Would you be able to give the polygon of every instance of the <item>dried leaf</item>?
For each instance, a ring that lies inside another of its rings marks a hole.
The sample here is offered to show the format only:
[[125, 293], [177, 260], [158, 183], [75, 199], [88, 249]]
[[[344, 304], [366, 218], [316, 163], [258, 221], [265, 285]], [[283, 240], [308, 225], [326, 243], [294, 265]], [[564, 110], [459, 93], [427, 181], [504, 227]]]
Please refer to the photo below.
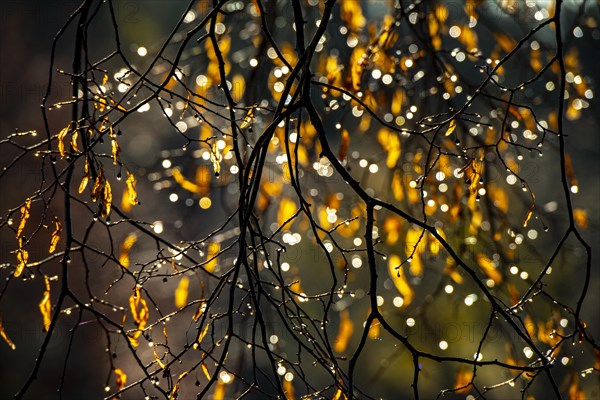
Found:
[[186, 371], [179, 375], [179, 376], [173, 388], [169, 397], [169, 400], [175, 400], [178, 398], [178, 394], [181, 380], [187, 376], [188, 372]]
[[129, 254], [131, 249], [137, 240], [137, 233], [130, 233], [124, 240], [120, 247], [119, 263], [125, 268], [128, 268], [130, 264], [130, 258]]
[[60, 131], [58, 135], [58, 150], [62, 158], [65, 156], [65, 149], [64, 140], [69, 130], [69, 125], [68, 125]]
[[241, 129], [243, 129], [250, 125], [250, 124], [254, 118], [254, 111], [256, 106], [252, 106], [247, 113], [242, 122], [240, 126]]
[[183, 276], [179, 282], [174, 294], [175, 302], [175, 306], [179, 309], [183, 308], [187, 303], [188, 296], [189, 280], [188, 276]]
[[211, 147], [210, 158], [211, 161], [213, 166], [213, 170], [216, 177], [219, 177], [221, 169], [221, 164], [220, 164], [223, 158], [223, 157], [219, 148], [217, 144], [217, 141], [214, 141]]
[[103, 187], [101, 202], [100, 205], [100, 213], [103, 218], [107, 218], [110, 214], [112, 205], [112, 192], [110, 183], [106, 180]]
[[528, 212], [525, 217], [523, 224], [523, 227], [527, 227], [529, 221], [533, 213], [534, 207], [533, 203], [532, 205], [528, 211]]
[[220, 380], [218, 380], [217, 384], [214, 391], [212, 399], [215, 400], [225, 400], [225, 384]]
[[348, 310], [344, 309], [345, 310], [340, 311], [340, 323], [337, 336], [334, 342], [333, 348], [335, 352], [341, 353], [345, 351], [347, 347], [349, 341], [352, 336], [354, 328], [353, 323], [350, 317]]
[[101, 197], [106, 180], [104, 176], [104, 170], [103, 166], [102, 166], [99, 171], [98, 175], [95, 180], [94, 186], [92, 190], [91, 199], [94, 203], [95, 202]]
[[126, 184], [128, 195], [129, 204], [134, 205], [140, 204], [139, 203], [136, 190], [136, 180], [135, 176], [131, 173], [127, 172], [128, 178], [127, 176]]
[[159, 366], [160, 368], [164, 370], [166, 367], [166, 366], [157, 353], [155, 349], [154, 352], [154, 359]]
[[141, 295], [141, 287], [137, 284], [134, 290], [129, 299], [130, 311], [134, 320], [137, 325], [137, 328], [133, 335], [130, 335], [130, 340], [134, 348], [139, 344], [137, 338], [141, 335], [144, 328], [148, 320], [149, 316], [149, 311], [147, 303], [145, 299]]
[[44, 275], [45, 284], [45, 288], [46, 288], [44, 292], [43, 297], [39, 304], [39, 309], [42, 315], [44, 332], [48, 332], [51, 324], [52, 318], [52, 309], [50, 293], [50, 282], [48, 277]]
[[211, 377], [210, 373], [209, 372], [208, 368], [204, 362], [201, 364], [201, 368], [206, 378], [210, 381]]
[[449, 136], [450, 135], [455, 131], [456, 127], [456, 120], [454, 119], [450, 121], [449, 126], [445, 133], [445, 136]]
[[207, 306], [205, 300], [202, 300], [200, 303], [198, 308], [195, 313], [193, 317], [193, 320], [197, 322], [200, 318], [204, 312]]
[[78, 189], [78, 193], [82, 194], [88, 184], [90, 176], [89, 169], [89, 161], [86, 159], [84, 166], [84, 169], [83, 176]]
[[295, 394], [294, 387], [292, 381], [288, 381], [287, 379], [284, 379], [283, 386], [284, 391], [286, 400], [295, 400]]
[[56, 249], [57, 246], [60, 239], [60, 233], [62, 232], [61, 223], [59, 219], [55, 215], [54, 220], [55, 228], [51, 236], [51, 240], [49, 249], [49, 253], [53, 253]]
[[16, 345], [12, 342], [6, 333], [4, 327], [3, 328], [1, 317], [0, 319], [0, 337], [4, 338], [3, 339], [13, 351], [14, 350], [16, 349]]
[[28, 255], [28, 251], [22, 248], [23, 240], [22, 238], [19, 238], [19, 248], [16, 252], [16, 256], [18, 263], [13, 274], [15, 278], [20, 276], [22, 273], [27, 264], [29, 253]]
[[127, 376], [120, 368], [116, 368], [115, 367], [114, 372], [116, 376], [116, 386], [118, 390], [122, 390], [125, 386], [127, 381]]
[[471, 382], [473, 378], [473, 372], [471, 368], [465, 367], [460, 367], [455, 380], [454, 389], [458, 389], [455, 393], [469, 393], [470, 389]]
[[32, 201], [31, 198], [28, 198], [25, 203], [20, 209], [20, 211], [21, 215], [20, 220], [16, 234], [16, 239], [20, 238], [23, 231], [30, 216], [30, 210]]
[[482, 271], [491, 279], [493, 280], [495, 284], [500, 284], [503, 279], [501, 272], [497, 269], [492, 260], [483, 254], [479, 253], [476, 257], [477, 258], [477, 262]]

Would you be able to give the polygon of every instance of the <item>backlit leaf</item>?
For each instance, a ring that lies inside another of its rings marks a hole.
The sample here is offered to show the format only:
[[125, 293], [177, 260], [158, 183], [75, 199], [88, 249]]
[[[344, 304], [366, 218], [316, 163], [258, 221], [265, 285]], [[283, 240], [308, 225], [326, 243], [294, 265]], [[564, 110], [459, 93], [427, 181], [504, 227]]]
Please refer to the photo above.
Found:
[[89, 161], [86, 159], [84, 166], [83, 176], [78, 189], [78, 193], [82, 194], [88, 184], [90, 176], [89, 169]]
[[136, 331], [130, 336], [130, 340], [133, 347], [137, 347], [139, 343], [137, 339], [141, 336], [142, 332], [145, 327], [149, 317], [149, 311], [147, 303], [145, 299], [141, 295], [141, 287], [137, 284], [134, 291], [130, 297], [129, 300], [130, 311], [134, 320], [137, 325]]
[[347, 309], [343, 309], [345, 310], [340, 311], [340, 322], [337, 336], [334, 342], [333, 348], [336, 352], [341, 353], [345, 351], [354, 329], [354, 326]]
[[292, 381], [288, 381], [287, 379], [284, 379], [283, 386], [284, 391], [286, 400], [295, 400], [295, 396], [294, 387]]
[[410, 260], [410, 272], [416, 276], [420, 276], [423, 272], [423, 265], [421, 255], [424, 249], [424, 243], [419, 243], [424, 239], [424, 234], [422, 237], [423, 230], [416, 228], [416, 229], [411, 227], [407, 231], [405, 242], [405, 251], [406, 255]]
[[576, 223], [581, 229], [586, 229], [588, 224], [587, 217], [587, 211], [579, 208], [575, 208], [573, 211], [573, 216]]
[[187, 276], [183, 276], [179, 282], [174, 294], [175, 302], [175, 306], [179, 309], [184, 307], [187, 303], [189, 283], [189, 279]]
[[220, 251], [220, 244], [215, 242], [208, 244], [207, 254], [207, 258], [208, 262], [207, 263], [204, 267], [208, 272], [213, 272], [218, 263], [218, 257], [217, 257]]
[[254, 106], [250, 108], [243, 120], [241, 124], [240, 123], [240, 128], [243, 129], [250, 125], [250, 124], [254, 118], [254, 114], [255, 106]]
[[45, 285], [45, 289], [42, 300], [39, 303], [39, 309], [42, 315], [43, 323], [43, 328], [45, 332], [49, 332], [48, 331], [51, 325], [52, 317], [51, 313], [52, 309], [50, 293], [50, 282], [48, 277], [44, 275]]
[[456, 121], [454, 118], [451, 122], [450, 120], [449, 126], [445, 133], [445, 136], [449, 136], [450, 135], [455, 131], [456, 127]]
[[473, 372], [471, 368], [465, 367], [460, 367], [455, 379], [454, 389], [459, 389], [454, 392], [459, 393], [468, 393], [470, 390], [470, 385], [473, 378]]
[[5, 331], [4, 326], [3, 328], [1, 317], [0, 319], [0, 336], [8, 345], [12, 350], [15, 350], [16, 349], [16, 345], [12, 342]]
[[49, 253], [53, 253], [56, 249], [57, 246], [60, 239], [60, 233], [62, 232], [61, 223], [59, 219], [55, 215], [54, 220], [55, 228], [53, 232], [52, 232], [50, 245], [49, 249]]
[[137, 240], [137, 233], [130, 233], [124, 240], [120, 247], [119, 263], [125, 268], [128, 268], [130, 264], [130, 258], [129, 254], [131, 249]]
[[350, 142], [350, 136], [347, 130], [345, 129], [341, 132], [340, 143], [338, 158], [342, 161], [346, 159], [349, 146]]
[[68, 125], [59, 132], [58, 137], [58, 150], [62, 158], [65, 156], [65, 147], [64, 140], [69, 130], [69, 125]]
[[288, 197], [281, 198], [278, 212], [277, 217], [277, 223], [281, 226], [287, 221], [296, 213], [297, 208], [295, 202]]
[[482, 271], [491, 279], [497, 284], [501, 283], [503, 279], [501, 272], [497, 269], [492, 260], [483, 254], [479, 253], [476, 257], [477, 258], [477, 262]]
[[100, 213], [103, 218], [107, 218], [110, 214], [112, 205], [112, 192], [110, 183], [106, 180], [103, 187], [101, 202], [100, 205]]
[[21, 206], [20, 211], [21, 215], [19, 224], [17, 229], [16, 236], [18, 238], [20, 238], [28, 220], [30, 216], [30, 210], [32, 201], [31, 198], [28, 198], [23, 206]]
[[116, 386], [118, 390], [122, 390], [125, 386], [127, 381], [127, 376], [120, 368], [116, 368], [115, 367], [114, 372], [116, 376]]
[[139, 203], [137, 195], [136, 186], [136, 180], [135, 176], [131, 173], [127, 172], [128, 178], [127, 176], [126, 184], [128, 195], [128, 199], [130, 204], [132, 205], [136, 205]]
[[403, 300], [403, 306], [405, 307], [409, 305], [414, 298], [414, 291], [409, 284], [404, 271], [404, 266], [400, 267], [401, 261], [400, 257], [392, 254], [388, 258], [388, 273], [398, 292], [402, 296]]

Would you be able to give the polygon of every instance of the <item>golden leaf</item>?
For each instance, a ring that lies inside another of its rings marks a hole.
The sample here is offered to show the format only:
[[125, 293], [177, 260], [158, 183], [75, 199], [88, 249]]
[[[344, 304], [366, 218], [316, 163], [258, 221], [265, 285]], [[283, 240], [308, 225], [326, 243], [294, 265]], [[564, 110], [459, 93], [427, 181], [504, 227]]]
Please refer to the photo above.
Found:
[[220, 380], [218, 380], [217, 384], [214, 391], [212, 399], [215, 400], [224, 400], [225, 398], [225, 384]]
[[103, 188], [106, 181], [105, 177], [104, 176], [104, 169], [102, 165], [95, 180], [94, 186], [92, 190], [91, 199], [94, 203], [95, 202], [99, 199], [103, 192]]
[[137, 339], [141, 334], [148, 320], [149, 316], [149, 311], [147, 303], [145, 299], [141, 295], [141, 287], [137, 284], [134, 290], [129, 299], [130, 311], [134, 320], [137, 325], [137, 328], [133, 335], [130, 335], [130, 340], [134, 348], [139, 344]]
[[391, 186], [392, 192], [396, 200], [401, 201], [404, 199], [404, 191], [402, 183], [402, 175], [399, 170], [396, 170], [393, 175]]
[[347, 130], [345, 129], [344, 129], [341, 134], [340, 144], [338, 158], [342, 161], [346, 159], [347, 153], [349, 147], [350, 141], [350, 136]]
[[189, 279], [187, 276], [183, 276], [179, 282], [174, 294], [175, 306], [179, 309], [184, 307], [187, 303], [189, 283]]
[[65, 156], [65, 149], [64, 140], [69, 130], [69, 125], [68, 125], [60, 131], [58, 135], [58, 150], [62, 158]]
[[378, 136], [378, 140], [381, 146], [383, 147], [387, 154], [386, 165], [389, 168], [394, 168], [399, 160], [401, 152], [401, 145], [400, 140], [397, 134], [385, 128], [384, 128], [379, 131]]
[[381, 324], [379, 320], [374, 320], [371, 324], [370, 328], [369, 326], [368, 337], [371, 339], [378, 339], [379, 337], [380, 332]]
[[31, 198], [28, 198], [25, 203], [20, 209], [20, 211], [21, 215], [20, 220], [16, 234], [16, 238], [20, 238], [23, 231], [30, 216], [30, 210], [32, 201]]
[[179, 375], [179, 376], [173, 388], [169, 397], [169, 400], [175, 400], [178, 398], [178, 394], [181, 380], [187, 376], [188, 372], [186, 371]]
[[406, 245], [405, 248], [405, 252], [410, 261], [410, 272], [416, 276], [420, 276], [423, 272], [423, 264], [421, 258], [421, 254], [424, 249], [424, 244], [419, 243], [422, 239], [422, 234], [423, 230], [413, 228], [409, 228], [407, 232], [405, 241]]
[[45, 285], [45, 290], [42, 299], [39, 304], [39, 309], [42, 315], [43, 321], [43, 327], [45, 332], [49, 332], [48, 331], [51, 325], [52, 317], [51, 313], [52, 309], [50, 293], [50, 282], [48, 277], [44, 275]]
[[78, 189], [78, 193], [82, 194], [88, 184], [90, 175], [89, 174], [89, 161], [86, 159], [84, 166], [84, 169], [83, 176]]
[[207, 255], [207, 262], [205, 266], [203, 267], [209, 272], [213, 272], [218, 263], [218, 257], [217, 257], [220, 251], [220, 244], [215, 242], [208, 244]]
[[206, 304], [205, 300], [202, 300], [200, 303], [198, 308], [195, 313], [193, 317], [193, 320], [197, 322], [199, 320], [206, 308]]
[[355, 31], [359, 30], [365, 26], [367, 21], [362, 12], [360, 2], [356, 1], [342, 1], [340, 4], [340, 17], [346, 24], [351, 31]]
[[289, 220], [296, 212], [297, 208], [295, 202], [288, 197], [281, 198], [278, 212], [277, 217], [277, 222], [279, 226], [283, 226], [285, 222]]
[[581, 229], [586, 229], [588, 224], [587, 219], [587, 211], [579, 208], [575, 208], [573, 211], [573, 216], [576, 223]]
[[396, 215], [389, 215], [384, 221], [383, 225], [383, 229], [386, 234], [385, 240], [388, 245], [393, 245], [397, 242], [400, 237], [401, 228], [402, 224], [402, 219]]
[[114, 372], [116, 376], [116, 385], [118, 390], [122, 390], [125, 387], [127, 379], [127, 375], [119, 368], [114, 368]]
[[448, 256], [446, 260], [446, 263], [445, 272], [455, 283], [460, 284], [463, 282], [463, 278], [457, 270], [456, 267], [454, 259], [451, 258], [453, 257]]
[[359, 91], [360, 89], [360, 85], [364, 68], [367, 63], [367, 57], [365, 53], [365, 49], [358, 45], [354, 50], [351, 56], [350, 61], [350, 69], [349, 82], [351, 86], [354, 90]]
[[136, 180], [135, 176], [131, 173], [127, 171], [128, 178], [127, 176], [126, 184], [128, 195], [128, 199], [130, 204], [132, 205], [136, 205], [139, 203], [136, 190]]
[[159, 366], [160, 368], [164, 370], [166, 367], [166, 366], [157, 353], [155, 349], [154, 352], [154, 359]]
[[401, 263], [401, 260], [399, 256], [393, 254], [388, 257], [388, 269], [389, 275], [396, 288], [398, 292], [403, 298], [403, 306], [405, 307], [409, 305], [414, 298], [414, 291], [409, 284], [406, 278], [403, 267], [399, 267]]
[[482, 271], [491, 279], [497, 284], [501, 283], [503, 279], [501, 272], [497, 269], [493, 262], [488, 257], [483, 254], [479, 253], [476, 257], [477, 258], [477, 262]]
[[130, 264], [130, 258], [129, 253], [131, 249], [137, 240], [137, 233], [130, 233], [124, 240], [120, 247], [119, 263], [125, 268], [128, 268]]
[[206, 378], [210, 381], [211, 377], [208, 368], [204, 362], [201, 364], [201, 368]]
[[198, 338], [197, 343], [201, 343], [204, 338], [208, 332], [209, 328], [209, 324], [207, 323], [201, 333]]
[[62, 232], [61, 223], [59, 219], [55, 215], [54, 220], [55, 228], [51, 236], [51, 240], [49, 249], [49, 253], [53, 253], [56, 249], [57, 246], [60, 239], [60, 232]]
[[72, 134], [70, 143], [72, 148], [75, 152], [79, 153], [80, 151], [78, 147], [77, 141], [78, 137], [78, 130], [75, 130]]
[[288, 379], [284, 379], [283, 386], [284, 391], [286, 400], [294, 400], [295, 398], [295, 394], [294, 387], [292, 382], [287, 380]]
[[473, 372], [471, 368], [465, 367], [460, 367], [455, 380], [454, 389], [459, 389], [454, 392], [459, 393], [467, 393], [470, 391], [469, 387], [473, 378]]
[[112, 138], [111, 141], [111, 152], [113, 160], [114, 165], [118, 164], [117, 163], [117, 158], [118, 154], [120, 151], [118, 143], [116, 140], [116, 138]]
[[5, 331], [4, 326], [3, 328], [1, 317], [0, 319], [0, 337], [4, 338], [3, 339], [13, 351], [14, 350], [16, 349], [16, 345], [12, 342]]
[[492, 184], [490, 184], [487, 191], [488, 195], [494, 206], [504, 213], [508, 212], [509, 204], [508, 196], [506, 192], [502, 187]]
[[242, 122], [240, 125], [240, 128], [243, 129], [250, 125], [250, 124], [254, 118], [254, 111], [256, 106], [252, 106], [247, 113]]
[[23, 243], [23, 239], [19, 237], [19, 248], [16, 252], [16, 256], [18, 263], [15, 269], [14, 273], [14, 277], [19, 277], [22, 273], [27, 264], [29, 253], [28, 255], [28, 251], [22, 248]]
[[337, 352], [341, 353], [345, 351], [348, 343], [353, 334], [354, 326], [347, 309], [343, 309], [345, 310], [340, 311], [340, 322], [337, 336], [334, 342], [333, 350]]
[[217, 141], [214, 141], [211, 147], [210, 158], [211, 161], [213, 166], [214, 173], [216, 177], [219, 177], [221, 169], [221, 165], [220, 164], [223, 158], [223, 157], [219, 148], [218, 149]]
[[100, 213], [103, 218], [107, 218], [110, 215], [112, 203], [112, 192], [110, 184], [108, 181], [105, 181], [102, 193], [100, 208]]
[[455, 131], [456, 127], [456, 121], [454, 118], [451, 122], [450, 120], [449, 126], [445, 133], [445, 136], [449, 136], [450, 135]]
[[534, 208], [533, 204], [528, 211], [525, 218], [523, 223], [523, 227], [527, 227], [529, 221], [533, 213]]

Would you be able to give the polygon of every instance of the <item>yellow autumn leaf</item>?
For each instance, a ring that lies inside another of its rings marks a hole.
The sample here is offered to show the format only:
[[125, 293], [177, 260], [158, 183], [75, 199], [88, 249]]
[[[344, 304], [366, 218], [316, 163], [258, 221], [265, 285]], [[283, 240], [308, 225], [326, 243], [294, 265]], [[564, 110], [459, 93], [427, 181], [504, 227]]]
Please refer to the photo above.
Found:
[[403, 306], [405, 307], [409, 305], [414, 298], [414, 291], [409, 284], [406, 278], [404, 271], [404, 266], [399, 268], [401, 264], [401, 260], [399, 256], [393, 254], [388, 257], [388, 273], [398, 292], [402, 296], [403, 300]]
[[213, 141], [213, 143], [211, 147], [210, 158], [211, 162], [213, 166], [214, 176], [219, 177], [221, 169], [221, 162], [223, 158], [223, 156], [217, 144], [217, 141]]
[[384, 220], [383, 225], [383, 229], [386, 235], [385, 240], [388, 245], [393, 245], [399, 240], [401, 231], [402, 223], [402, 219], [396, 215], [390, 215]]
[[16, 257], [18, 262], [13, 275], [14, 275], [15, 278], [20, 276], [24, 270], [27, 264], [29, 255], [28, 251], [22, 248], [23, 244], [23, 238], [19, 238], [19, 247], [16, 252]]
[[284, 379], [283, 386], [284, 391], [286, 400], [295, 400], [295, 394], [294, 387], [292, 381], [288, 381], [287, 379]]
[[402, 175], [399, 170], [396, 170], [393, 175], [391, 186], [392, 192], [396, 200], [401, 201], [404, 199], [404, 191], [402, 181]]
[[476, 257], [478, 265], [485, 274], [497, 284], [501, 283], [503, 279], [501, 272], [497, 269], [492, 260], [483, 254], [479, 253]]
[[8, 345], [12, 350], [15, 350], [16, 349], [16, 345], [12, 342], [5, 331], [4, 326], [3, 328], [1, 317], [0, 319], [0, 336]]
[[184, 307], [187, 303], [189, 284], [189, 279], [187, 276], [183, 276], [179, 282], [174, 295], [175, 302], [175, 306], [179, 309]]
[[416, 276], [420, 276], [423, 272], [423, 265], [421, 255], [424, 249], [424, 243], [420, 243], [425, 236], [422, 237], [423, 230], [417, 228], [417, 229], [411, 227], [407, 231], [405, 242], [405, 252], [410, 261], [410, 272]]
[[201, 365], [201, 367], [202, 371], [207, 379], [208, 380], [210, 381], [211, 377], [210, 373], [209, 372], [208, 368], [204, 362]]
[[378, 339], [379, 337], [380, 332], [381, 328], [381, 324], [379, 320], [374, 320], [369, 328], [368, 334], [368, 338], [373, 339]]
[[463, 278], [460, 274], [456, 268], [456, 265], [454, 260], [452, 257], [448, 256], [446, 260], [445, 274], [447, 274], [455, 283], [460, 284], [463, 282]]
[[225, 400], [225, 384], [219, 379], [215, 388], [212, 399], [215, 400]]
[[160, 368], [164, 370], [167, 367], [161, 359], [159, 355], [157, 353], [155, 348], [153, 353], [154, 354], [154, 358], [155, 362], [159, 365]]
[[20, 211], [21, 215], [19, 224], [17, 229], [16, 236], [17, 239], [20, 238], [23, 231], [30, 216], [30, 210], [32, 201], [31, 198], [28, 198], [23, 206], [21, 206]]
[[110, 214], [112, 205], [112, 192], [110, 183], [106, 180], [103, 187], [101, 202], [100, 205], [100, 213], [103, 218], [107, 218]]
[[45, 285], [45, 289], [42, 300], [39, 303], [39, 309], [42, 315], [43, 323], [43, 328], [45, 332], [48, 332], [51, 324], [52, 318], [51, 313], [52, 309], [50, 293], [50, 282], [48, 277], [44, 275]]
[[454, 389], [458, 389], [454, 392], [459, 393], [467, 393], [470, 391], [469, 386], [473, 378], [473, 372], [471, 368], [465, 367], [460, 367], [455, 379]]
[[384, 128], [379, 131], [378, 136], [378, 140], [380, 144], [383, 148], [387, 154], [386, 165], [389, 168], [395, 168], [400, 157], [401, 151], [401, 145], [400, 140], [397, 134], [385, 128]]
[[242, 121], [241, 125], [240, 123], [240, 128], [243, 129], [250, 125], [250, 124], [254, 118], [254, 114], [255, 106], [251, 107]]
[[449, 126], [445, 133], [445, 136], [449, 136], [450, 135], [455, 131], [456, 127], [456, 121], [454, 118], [451, 122], [450, 120]]
[[215, 242], [208, 244], [207, 255], [207, 262], [205, 266], [204, 265], [205, 270], [209, 272], [213, 272], [218, 263], [218, 257], [217, 257], [220, 251], [220, 244]]
[[58, 135], [58, 150], [62, 158], [65, 156], [65, 149], [64, 140], [69, 130], [69, 126], [67, 126], [61, 130]]
[[353, 323], [350, 317], [348, 310], [344, 309], [345, 310], [340, 311], [340, 322], [337, 336], [334, 342], [333, 348], [337, 353], [341, 353], [345, 351], [347, 347], [349, 341], [352, 336], [354, 328]]
[[289, 198], [283, 197], [280, 201], [279, 209], [277, 216], [277, 222], [279, 226], [283, 226], [283, 224], [287, 221], [296, 213], [297, 208], [295, 202]]
[[91, 198], [92, 201], [95, 202], [100, 198], [103, 192], [103, 188], [106, 180], [104, 176], [104, 169], [102, 165], [95, 180], [95, 181], [94, 185], [92, 189]]
[[84, 166], [84, 170], [81, 182], [78, 189], [78, 193], [82, 194], [88, 184], [90, 176], [89, 173], [89, 161], [86, 159]]
[[127, 376], [120, 368], [116, 368], [115, 367], [114, 372], [116, 376], [116, 386], [118, 390], [122, 390], [125, 386], [127, 381]]
[[365, 26], [367, 21], [362, 12], [361, 5], [359, 1], [341, 1], [340, 4], [340, 18], [344, 21], [346, 25], [351, 31], [355, 31], [359, 30]]
[[138, 339], [147, 323], [149, 316], [149, 309], [146, 301], [141, 295], [141, 287], [137, 284], [134, 291], [130, 297], [129, 300], [130, 311], [135, 322], [137, 326], [136, 330], [133, 334], [129, 336], [131, 343], [133, 347], [137, 347], [139, 344]]
[[119, 263], [125, 268], [128, 268], [130, 264], [130, 258], [129, 253], [131, 249], [137, 240], [137, 233], [130, 233], [124, 240], [120, 247]]
[[129, 198], [128, 197], [129, 202], [131, 205], [135, 205], [139, 204], [136, 188], [136, 180], [135, 176], [131, 173], [127, 172], [128, 178], [127, 176], [126, 185], [128, 194]]
[[573, 211], [573, 216], [576, 223], [581, 229], [586, 229], [588, 224], [587, 219], [587, 211], [583, 209], [577, 208], [576, 207]]
[[55, 215], [54, 220], [55, 228], [53, 232], [52, 232], [50, 245], [49, 249], [49, 253], [53, 253], [56, 249], [57, 246], [60, 239], [60, 233], [62, 232], [61, 223], [59, 219]]
[[187, 376], [188, 372], [187, 371], [180, 374], [170, 394], [169, 399], [170, 400], [176, 400], [178, 397], [178, 393], [180, 388], [180, 384], [181, 380]]

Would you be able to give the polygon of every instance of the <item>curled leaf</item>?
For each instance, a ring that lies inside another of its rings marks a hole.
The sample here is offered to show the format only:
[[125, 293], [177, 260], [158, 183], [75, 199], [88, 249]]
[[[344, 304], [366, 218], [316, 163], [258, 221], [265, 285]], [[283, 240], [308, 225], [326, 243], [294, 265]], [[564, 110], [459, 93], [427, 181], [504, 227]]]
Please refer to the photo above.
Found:
[[53, 253], [56, 249], [57, 246], [60, 239], [60, 232], [62, 232], [61, 223], [59, 219], [55, 215], [54, 220], [55, 228], [51, 236], [51, 240], [49, 249], [49, 253]]
[[133, 293], [129, 299], [130, 311], [135, 323], [137, 324], [137, 328], [135, 332], [129, 336], [130, 341], [133, 347], [137, 347], [139, 344], [138, 339], [141, 335], [149, 317], [149, 311], [147, 303], [145, 299], [141, 295], [141, 287], [136, 285]]
[[62, 158], [65, 156], [65, 149], [64, 140], [69, 130], [69, 126], [67, 126], [61, 130], [58, 135], [58, 150]]
[[240, 126], [241, 129], [243, 129], [250, 125], [250, 124], [254, 118], [254, 112], [255, 106], [252, 106], [244, 118]]
[[456, 121], [454, 118], [451, 122], [450, 120], [449, 126], [445, 133], [445, 136], [449, 136], [450, 135], [455, 131], [456, 127]]
[[44, 275], [45, 283], [45, 290], [42, 299], [39, 304], [39, 309], [42, 315], [43, 321], [43, 327], [45, 332], [49, 332], [48, 331], [50, 327], [52, 318], [51, 317], [51, 311], [52, 309], [50, 293], [50, 282], [48, 277]]
[[134, 175], [129, 172], [127, 172], [128, 177], [127, 178], [126, 182], [129, 204], [134, 205], [140, 204], [139, 203], [136, 190], [136, 179]]
[[130, 233], [125, 239], [121, 245], [119, 258], [119, 262], [124, 268], [128, 268], [130, 264], [130, 258], [129, 254], [131, 249], [137, 240], [137, 235], [134, 233]]
[[101, 202], [100, 205], [100, 213], [103, 218], [107, 218], [110, 214], [112, 205], [112, 192], [110, 183], [106, 180], [103, 187]]
[[115, 367], [114, 372], [116, 376], [116, 385], [118, 390], [122, 390], [125, 387], [127, 379], [127, 375], [120, 369]]
[[16, 235], [17, 238], [20, 238], [23, 231], [30, 216], [30, 211], [32, 199], [28, 198], [25, 203], [21, 208], [20, 210], [21, 216]]
[[2, 321], [0, 317], [0, 336], [8, 345], [12, 350], [15, 350], [16, 348], [15, 344], [12, 342], [6, 333], [2, 324]]
[[89, 161], [86, 159], [84, 166], [83, 176], [78, 189], [78, 193], [82, 194], [88, 184], [90, 176], [89, 171]]

